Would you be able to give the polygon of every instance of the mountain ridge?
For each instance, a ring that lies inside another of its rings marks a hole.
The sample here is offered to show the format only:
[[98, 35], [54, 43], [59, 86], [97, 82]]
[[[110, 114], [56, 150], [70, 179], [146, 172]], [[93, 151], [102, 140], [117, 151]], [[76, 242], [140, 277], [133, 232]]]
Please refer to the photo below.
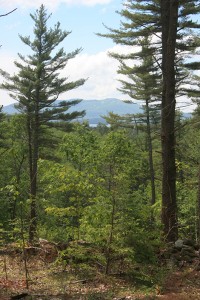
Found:
[[[131, 104], [126, 103], [116, 98], [105, 98], [107, 99], [95, 100], [97, 99], [86, 100], [82, 100], [81, 102], [76, 105], [71, 107], [68, 111], [68, 112], [85, 110], [86, 111], [86, 115], [81, 119], [84, 120], [88, 120], [89, 124], [107, 123], [106, 122], [102, 117], [105, 116], [110, 112], [112, 112], [121, 115], [127, 114], [129, 113], [134, 114], [138, 113], [142, 111], [140, 107], [137, 103]], [[16, 104], [14, 103], [3, 107], [3, 112], [10, 115], [17, 114], [18, 112], [14, 105]], [[57, 102], [62, 101], [64, 100], [57, 100]], [[73, 100], [75, 99], [71, 99], [69, 100]]]
[[[106, 120], [102, 117], [105, 116], [110, 112], [120, 115], [141, 113], [143, 111], [142, 110], [141, 106], [137, 103], [131, 103], [133, 104], [128, 103], [116, 98], [105, 98], [107, 99], [96, 100], [98, 99], [85, 100], [85, 99], [76, 105], [69, 108], [68, 112], [79, 111], [85, 110], [86, 111], [86, 115], [82, 118], [81, 117], [81, 121], [87, 120], [88, 121], [90, 125], [95, 125], [99, 123], [103, 123], [106, 124]], [[19, 113], [15, 107], [14, 108], [15, 103], [11, 104], [3, 107], [3, 112], [9, 115]], [[191, 117], [191, 113], [183, 113], [183, 117], [185, 118], [189, 118]], [[58, 102], [64, 100], [57, 100], [56, 103], [60, 103]], [[67, 101], [71, 101], [75, 99], [69, 99], [71, 100], [65, 100]]]

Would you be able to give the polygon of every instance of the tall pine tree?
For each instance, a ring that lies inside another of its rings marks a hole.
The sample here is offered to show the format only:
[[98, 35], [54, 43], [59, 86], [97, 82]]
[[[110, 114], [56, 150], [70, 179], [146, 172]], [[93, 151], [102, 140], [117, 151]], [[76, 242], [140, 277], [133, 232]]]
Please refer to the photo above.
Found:
[[158, 67], [153, 58], [153, 54], [155, 49], [152, 49], [150, 43], [148, 36], [145, 36], [140, 42], [141, 45], [140, 50], [135, 52], [131, 57], [138, 62], [131, 67], [123, 61], [123, 54], [122, 56], [114, 54], [112, 56], [116, 58], [120, 61], [120, 66], [117, 72], [126, 76], [128, 80], [120, 80], [122, 86], [119, 90], [123, 93], [128, 95], [133, 101], [140, 101], [142, 105], [143, 109], [143, 113], [135, 116], [139, 121], [146, 125], [147, 146], [147, 150], [149, 155], [149, 172], [151, 184], [151, 205], [154, 205], [156, 201], [155, 180], [155, 174], [153, 160], [152, 132], [152, 124], [154, 124], [156, 119], [160, 119], [158, 111], [160, 107], [160, 81], [161, 79], [160, 72], [158, 72]]
[[[194, 0], [159, 0], [140, 1], [138, 0], [127, 0], [122, 7], [124, 7], [119, 13], [123, 20], [119, 29], [114, 29], [107, 27], [109, 34], [100, 34], [100, 36], [111, 38], [115, 43], [128, 46], [141, 46], [141, 39], [148, 36], [154, 52], [153, 56], [155, 61], [161, 70], [163, 79], [162, 86], [162, 126], [161, 130], [162, 152], [163, 171], [162, 190], [162, 220], [164, 231], [164, 235], [168, 241], [176, 240], [178, 233], [176, 194], [175, 138], [175, 120], [176, 96], [180, 91], [183, 80], [185, 76], [184, 68], [185, 60], [194, 49], [199, 46], [196, 31], [200, 26], [191, 16], [200, 13], [200, 1]], [[124, 55], [124, 59], [130, 59], [135, 57], [134, 53], [130, 51], [129, 55]]]
[[80, 53], [81, 49], [77, 49], [73, 52], [66, 54], [63, 48], [57, 49], [60, 44], [71, 32], [61, 30], [59, 22], [52, 28], [47, 29], [47, 23], [51, 15], [48, 15], [45, 8], [42, 4], [35, 14], [30, 15], [34, 23], [34, 38], [20, 36], [22, 42], [30, 48], [33, 53], [25, 57], [19, 53], [20, 62], [16, 61], [15, 64], [18, 69], [18, 73], [13, 76], [7, 76], [7, 81], [1, 87], [11, 92], [11, 96], [18, 101], [17, 107], [26, 118], [29, 152], [30, 195], [31, 202], [30, 215], [30, 222], [29, 239], [31, 243], [36, 238], [37, 222], [37, 192], [38, 186], [37, 182], [38, 164], [38, 160], [40, 156], [40, 150], [47, 140], [48, 128], [53, 126], [65, 128], [65, 124], [77, 117], [82, 116], [84, 112], [80, 112], [66, 113], [70, 106], [78, 104], [80, 100], [68, 101], [63, 101], [55, 102], [62, 93], [78, 87], [84, 84], [85, 80], [81, 79], [76, 81], [70, 82], [65, 77], [61, 77], [60, 71], [64, 69], [68, 61]]

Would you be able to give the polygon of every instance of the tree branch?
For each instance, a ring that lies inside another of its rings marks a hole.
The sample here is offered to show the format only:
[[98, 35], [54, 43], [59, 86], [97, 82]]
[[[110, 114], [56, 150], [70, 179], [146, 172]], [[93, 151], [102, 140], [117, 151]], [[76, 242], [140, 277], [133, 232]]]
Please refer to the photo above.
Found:
[[5, 14], [1, 15], [0, 16], [1, 17], [2, 17], [6, 16], [12, 13], [18, 9], [16, 8], [11, 11]]

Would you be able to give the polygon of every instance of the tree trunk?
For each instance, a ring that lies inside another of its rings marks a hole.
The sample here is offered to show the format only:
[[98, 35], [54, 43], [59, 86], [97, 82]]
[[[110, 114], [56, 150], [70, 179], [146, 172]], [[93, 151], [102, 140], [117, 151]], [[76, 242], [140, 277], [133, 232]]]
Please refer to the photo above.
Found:
[[200, 241], [200, 164], [198, 167], [198, 185], [197, 200], [197, 221], [196, 223], [197, 227], [196, 231], [197, 239], [198, 244]]
[[111, 249], [113, 241], [114, 229], [115, 216], [116, 206], [115, 187], [114, 178], [113, 180], [114, 174], [113, 167], [110, 163], [109, 170], [109, 175], [108, 190], [109, 192], [112, 196], [112, 210], [111, 215], [110, 230], [107, 244], [106, 255], [106, 263], [105, 274], [109, 274], [110, 265], [111, 261]]
[[162, 190], [162, 219], [164, 234], [167, 241], [175, 241], [178, 236], [177, 215], [176, 192], [176, 177], [175, 154], [175, 80], [176, 82], [175, 73], [175, 55], [177, 32], [178, 13], [179, 1], [177, 0], [161, 0], [161, 11], [162, 33], [162, 67], [163, 79], [162, 102], [161, 138], [162, 148], [162, 161], [163, 167]]
[[112, 201], [112, 209], [111, 218], [111, 222], [110, 227], [111, 225], [108, 241], [106, 255], [106, 267], [105, 274], [109, 274], [109, 271], [111, 259], [111, 247], [113, 242], [114, 228], [115, 215], [116, 203], [115, 194], [113, 190]]
[[[25, 155], [23, 153], [22, 159], [19, 161], [19, 165], [17, 165], [17, 160], [15, 157], [15, 163], [14, 161], [16, 173], [16, 181], [17, 191], [19, 191], [19, 186], [21, 179], [21, 175], [23, 163], [25, 159]], [[12, 209], [11, 220], [14, 220], [16, 217], [16, 211], [18, 198], [17, 196], [14, 200]]]
[[[31, 201], [30, 208], [30, 216], [29, 237], [29, 242], [32, 243], [36, 240], [37, 230], [37, 208], [36, 204], [37, 192], [37, 179], [39, 148], [39, 109], [38, 102], [40, 101], [36, 101], [35, 113], [34, 124], [32, 124], [29, 134], [29, 154], [30, 176], [30, 197]], [[37, 91], [36, 98], [39, 99], [39, 86]], [[31, 131], [32, 128], [32, 133]]]
[[34, 137], [34, 142], [30, 150], [29, 150], [31, 153], [30, 157], [31, 161], [29, 161], [30, 165], [30, 201], [31, 199], [30, 208], [30, 217], [29, 236], [29, 241], [30, 243], [34, 242], [35, 238], [36, 238], [37, 224], [36, 202], [37, 190], [37, 168], [38, 158], [37, 160], [38, 154], [38, 142], [36, 145], [35, 140], [35, 138]]
[[32, 243], [33, 243], [36, 238], [37, 226], [37, 220], [36, 205], [37, 187], [37, 161], [34, 161], [33, 164], [33, 172], [30, 177], [30, 201], [31, 199], [30, 208], [30, 217], [29, 236], [29, 242]]
[[151, 131], [150, 117], [149, 112], [149, 100], [146, 100], [146, 113], [147, 131], [147, 143], [149, 159], [150, 178], [151, 182], [151, 205], [154, 205], [156, 201], [155, 183], [155, 175], [153, 161], [153, 153]]

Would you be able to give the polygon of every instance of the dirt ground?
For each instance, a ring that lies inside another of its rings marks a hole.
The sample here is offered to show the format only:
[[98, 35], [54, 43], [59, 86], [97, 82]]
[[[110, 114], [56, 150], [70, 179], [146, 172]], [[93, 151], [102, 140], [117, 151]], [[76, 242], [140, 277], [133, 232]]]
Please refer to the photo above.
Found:
[[190, 300], [188, 299], [196, 300], [200, 299], [200, 272], [199, 270], [195, 270], [194, 266], [189, 267], [191, 268], [188, 267], [180, 271], [175, 271], [171, 274], [169, 276], [166, 280], [164, 285], [162, 294], [157, 296], [157, 299], [168, 300]]
[[100, 274], [94, 278], [83, 273], [81, 279], [77, 276], [79, 271], [78, 268], [71, 273], [61, 269], [53, 263], [49, 263], [42, 259], [37, 257], [31, 259], [27, 261], [28, 267], [28, 282], [26, 282], [25, 269], [24, 261], [21, 256], [14, 256], [0, 255], [0, 300], [20, 299], [25, 300], [65, 300], [69, 299], [80, 300], [160, 300], [196, 300], [200, 299], [200, 270], [194, 265], [170, 271], [164, 281], [162, 286], [156, 286], [148, 291], [141, 289], [135, 288], [133, 283], [128, 282], [124, 279]]

